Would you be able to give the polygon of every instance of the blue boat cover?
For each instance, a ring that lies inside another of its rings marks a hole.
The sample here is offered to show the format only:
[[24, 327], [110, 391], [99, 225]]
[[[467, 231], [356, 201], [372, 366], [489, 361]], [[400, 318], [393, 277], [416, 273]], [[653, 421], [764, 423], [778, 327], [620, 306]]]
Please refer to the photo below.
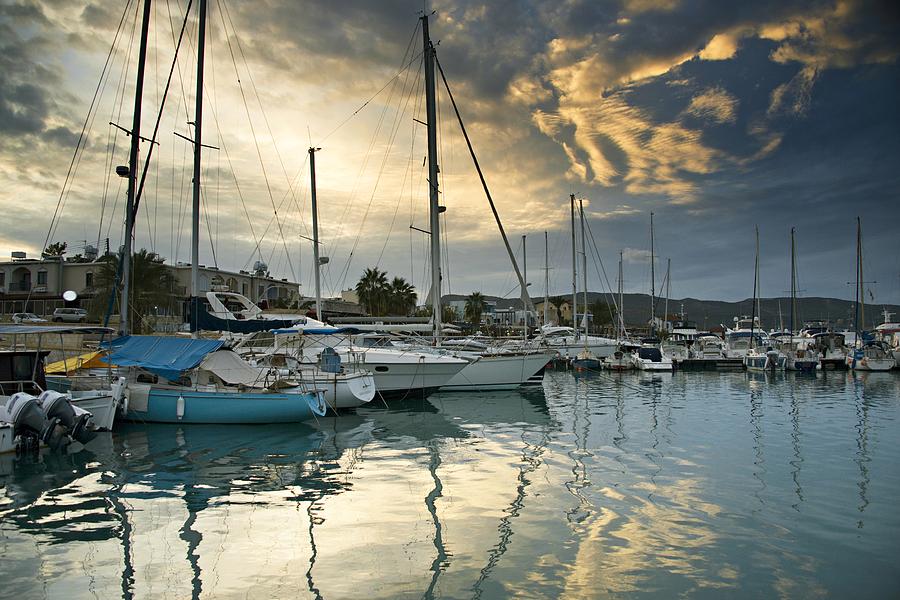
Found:
[[161, 336], [122, 336], [109, 343], [111, 351], [108, 358], [110, 364], [121, 366], [137, 366], [169, 380], [177, 380], [184, 371], [194, 368], [210, 353], [219, 349], [224, 343], [218, 340], [200, 340], [185, 338]]
[[276, 335], [294, 334], [299, 335], [326, 335], [333, 334], [356, 333], [360, 333], [359, 329], [352, 327], [326, 327], [324, 328], [288, 328], [272, 329], [271, 332]]

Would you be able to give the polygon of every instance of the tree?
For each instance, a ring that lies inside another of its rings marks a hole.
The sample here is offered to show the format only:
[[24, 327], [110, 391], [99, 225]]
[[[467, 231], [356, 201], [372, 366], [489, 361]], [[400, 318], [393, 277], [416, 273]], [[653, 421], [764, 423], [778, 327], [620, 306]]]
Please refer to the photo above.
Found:
[[359, 300], [367, 312], [371, 315], [378, 315], [382, 314], [386, 311], [387, 289], [389, 286], [386, 273], [375, 267], [366, 269], [355, 287]]
[[464, 312], [466, 320], [477, 326], [481, 321], [482, 314], [487, 307], [487, 305], [484, 297], [480, 292], [475, 291], [466, 298], [464, 309]]
[[414, 287], [401, 277], [394, 277], [387, 289], [387, 295], [389, 299], [389, 308], [388, 312], [392, 314], [405, 316], [410, 314], [414, 310], [416, 305], [417, 295]]
[[[133, 255], [131, 263], [130, 295], [130, 330], [139, 333], [152, 330], [152, 318], [156, 316], [156, 309], [160, 306], [166, 306], [172, 303], [176, 278], [165, 264], [164, 259], [155, 253], [142, 249]], [[98, 318], [104, 316], [109, 304], [110, 295], [115, 294], [117, 303], [121, 287], [116, 285], [116, 274], [118, 267], [118, 260], [114, 255], [102, 258], [102, 265], [95, 282], [97, 291], [91, 311], [93, 317]]]
[[598, 300], [589, 305], [589, 310], [592, 315], [592, 322], [595, 329], [605, 325], [609, 325], [613, 323], [611, 307], [605, 302]]
[[67, 242], [54, 242], [46, 247], [42, 253], [42, 258], [57, 257], [62, 257], [66, 253], [67, 247]]

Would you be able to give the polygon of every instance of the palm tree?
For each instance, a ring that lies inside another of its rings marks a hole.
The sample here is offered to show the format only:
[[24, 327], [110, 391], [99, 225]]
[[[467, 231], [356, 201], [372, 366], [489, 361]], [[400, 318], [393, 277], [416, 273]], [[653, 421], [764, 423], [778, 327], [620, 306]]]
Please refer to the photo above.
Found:
[[475, 291], [466, 298], [464, 310], [465, 318], [471, 323], [476, 326], [480, 324], [482, 314], [487, 307], [487, 306], [484, 296], [479, 292]]
[[415, 309], [417, 297], [414, 287], [401, 277], [394, 277], [387, 289], [389, 298], [389, 313], [399, 315], [407, 315]]
[[355, 287], [359, 300], [369, 314], [374, 315], [381, 314], [386, 311], [387, 290], [389, 285], [386, 273], [376, 267], [366, 269]]
[[[131, 263], [131, 283], [130, 314], [133, 321], [129, 329], [137, 333], [145, 332], [152, 329], [152, 317], [156, 317], [156, 309], [160, 306], [168, 306], [172, 302], [175, 289], [175, 278], [161, 256], [142, 248], [133, 255]], [[91, 311], [93, 317], [102, 317], [107, 309], [110, 296], [115, 294], [117, 304], [120, 290], [115, 284], [118, 261], [114, 256], [107, 256], [96, 279], [96, 292]]]

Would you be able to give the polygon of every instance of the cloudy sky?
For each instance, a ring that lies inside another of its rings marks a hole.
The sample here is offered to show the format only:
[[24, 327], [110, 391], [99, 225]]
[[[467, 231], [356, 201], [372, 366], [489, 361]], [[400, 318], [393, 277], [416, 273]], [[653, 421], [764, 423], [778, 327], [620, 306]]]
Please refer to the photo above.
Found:
[[[672, 296], [735, 300], [751, 295], [755, 225], [760, 228], [762, 295], [772, 296], [789, 289], [789, 231], [796, 226], [802, 295], [853, 297], [856, 215], [863, 217], [866, 281], [876, 302], [900, 303], [900, 110], [900, 19], [896, 3], [856, 0], [832, 2], [672, 0], [462, 1], [432, 2], [431, 34], [514, 249], [521, 260], [525, 234], [532, 295], [543, 295], [544, 231], [549, 231], [551, 291], [570, 290], [569, 193], [583, 199], [590, 231], [613, 286], [619, 251], [623, 252], [626, 291], [649, 292], [649, 213], [655, 212], [658, 279], [671, 258]], [[409, 227], [428, 228], [423, 105], [419, 1], [210, 1], [204, 107], [204, 149], [201, 263], [237, 270], [264, 260], [275, 275], [297, 280], [312, 294], [308, 146], [321, 147], [316, 156], [321, 235], [329, 262], [325, 280], [326, 293], [353, 286], [364, 268], [375, 266], [427, 287], [427, 238]], [[0, 13], [0, 195], [7, 217], [0, 224], [0, 257], [16, 249], [38, 254], [46, 239], [68, 242], [71, 255], [87, 244], [121, 244], [125, 182], [114, 175], [114, 166], [127, 163], [128, 139], [108, 122], [131, 128], [141, 3], [1, 0]], [[446, 258], [444, 292], [518, 295], [507, 256], [444, 91], [439, 96], [440, 160]], [[189, 261], [190, 145], [172, 133], [192, 136], [198, 2], [193, 3], [162, 116], [142, 204], [135, 242], [173, 261]], [[188, 1], [158, 0], [152, 8], [141, 133], [151, 137]], [[588, 271], [591, 290], [604, 289], [593, 247]]]

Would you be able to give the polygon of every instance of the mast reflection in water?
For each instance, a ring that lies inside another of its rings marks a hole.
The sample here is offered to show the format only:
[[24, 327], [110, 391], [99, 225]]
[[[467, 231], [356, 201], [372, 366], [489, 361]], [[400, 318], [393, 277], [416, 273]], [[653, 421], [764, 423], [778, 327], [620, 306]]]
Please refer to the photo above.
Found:
[[367, 407], [309, 425], [233, 427], [134, 424], [94, 441], [87, 450], [69, 456], [0, 457], [0, 528], [4, 593], [12, 597], [261, 597], [282, 598], [601, 597], [618, 595], [768, 597], [779, 595], [897, 596], [894, 560], [900, 530], [894, 502], [900, 493], [899, 377], [891, 373], [832, 373], [807, 376], [732, 373], [621, 374], [574, 378], [569, 373], [548, 373], [543, 393], [443, 394], [386, 407]]

